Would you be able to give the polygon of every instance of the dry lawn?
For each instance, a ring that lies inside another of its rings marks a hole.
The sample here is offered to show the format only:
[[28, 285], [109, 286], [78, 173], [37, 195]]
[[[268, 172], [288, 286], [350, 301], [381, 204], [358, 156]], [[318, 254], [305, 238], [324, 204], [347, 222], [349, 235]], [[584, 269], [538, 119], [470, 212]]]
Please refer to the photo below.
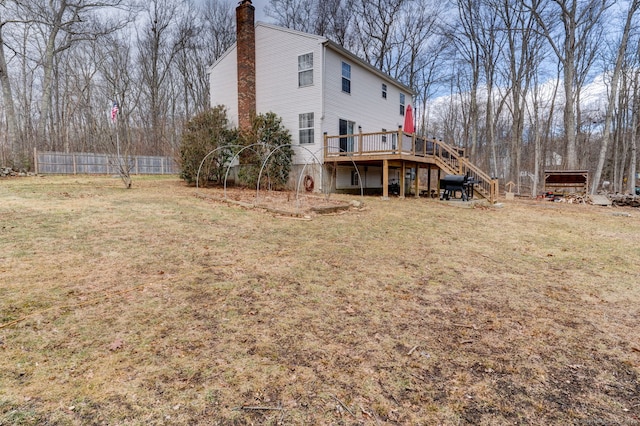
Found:
[[34, 177], [0, 181], [0, 425], [465, 425], [636, 425], [640, 423], [640, 210], [527, 201], [506, 202], [503, 208], [461, 208], [433, 200], [364, 198], [365, 209], [301, 221], [203, 199], [175, 178], [137, 178], [129, 191], [116, 178]]

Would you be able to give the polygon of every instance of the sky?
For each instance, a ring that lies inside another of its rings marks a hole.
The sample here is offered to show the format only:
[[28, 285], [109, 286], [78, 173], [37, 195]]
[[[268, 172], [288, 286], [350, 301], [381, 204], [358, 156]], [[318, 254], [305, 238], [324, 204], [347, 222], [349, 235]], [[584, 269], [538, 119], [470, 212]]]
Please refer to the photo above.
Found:
[[[252, 0], [252, 3], [255, 9], [255, 19], [257, 23], [257, 21], [268, 22], [272, 22], [272, 19], [267, 17], [264, 12], [264, 8], [269, 4], [269, 0]], [[239, 4], [241, 0], [223, 0], [223, 4], [227, 4], [231, 5], [234, 9]], [[196, 0], [196, 4], [204, 4], [204, 0]], [[0, 0], [0, 3], [2, 3], [2, 0]]]
[[268, 4], [268, 0], [252, 0], [252, 3], [255, 8], [255, 19], [256, 21], [260, 21], [267, 22], [268, 20], [264, 13], [264, 9], [267, 4]]

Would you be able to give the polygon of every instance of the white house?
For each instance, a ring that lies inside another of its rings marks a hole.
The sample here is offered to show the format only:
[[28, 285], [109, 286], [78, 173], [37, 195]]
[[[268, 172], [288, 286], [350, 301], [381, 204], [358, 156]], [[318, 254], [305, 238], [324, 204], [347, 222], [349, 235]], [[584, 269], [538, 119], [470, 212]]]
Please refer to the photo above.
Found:
[[250, 114], [273, 112], [282, 118], [283, 124], [292, 134], [294, 153], [293, 179], [304, 175], [315, 181], [315, 189], [380, 191], [386, 197], [390, 188], [397, 188], [400, 197], [413, 187], [414, 195], [435, 192], [441, 171], [450, 174], [466, 174], [482, 184], [481, 193], [491, 194], [495, 192], [490, 178], [466, 160], [461, 151], [438, 141], [415, 136], [411, 110], [414, 90], [378, 70], [327, 38], [254, 21], [254, 8], [249, 0], [242, 0], [236, 10], [237, 42], [210, 67], [210, 101], [212, 106], [225, 105], [230, 123], [242, 130], [251, 127]]
[[[323, 155], [324, 134], [341, 135], [387, 131], [395, 131], [404, 124], [406, 107], [411, 104], [414, 93], [412, 89], [374, 68], [340, 46], [326, 38], [259, 22], [254, 25], [251, 1], [245, 1], [238, 6], [238, 29], [239, 35], [247, 25], [255, 32], [255, 45], [254, 52], [255, 86], [255, 112], [260, 113], [273, 112], [282, 117], [284, 126], [291, 131], [294, 146], [298, 145], [304, 148], [295, 149], [294, 165], [312, 164], [316, 158], [321, 164], [324, 160]], [[240, 34], [236, 43], [210, 67], [210, 105], [225, 105], [231, 123], [242, 127], [239, 118], [240, 110], [238, 76], [238, 44], [242, 43]], [[353, 138], [349, 138], [343, 142], [342, 150], [353, 151]], [[249, 12], [248, 19], [242, 17], [243, 12]], [[378, 177], [379, 188], [383, 184]]]

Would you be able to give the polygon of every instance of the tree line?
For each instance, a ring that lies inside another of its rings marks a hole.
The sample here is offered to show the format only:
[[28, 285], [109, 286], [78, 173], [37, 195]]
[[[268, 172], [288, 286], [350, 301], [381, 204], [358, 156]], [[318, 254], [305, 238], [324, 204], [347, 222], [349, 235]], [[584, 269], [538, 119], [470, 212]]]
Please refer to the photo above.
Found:
[[[329, 38], [415, 90], [416, 132], [466, 149], [470, 159], [493, 175], [536, 194], [544, 168], [585, 169], [591, 171], [592, 191], [598, 190], [602, 181], [609, 181], [611, 191], [632, 193], [636, 184], [640, 105], [640, 0], [325, 0], [270, 0], [264, 13], [275, 24]], [[33, 149], [67, 151], [99, 151], [113, 149], [116, 132], [134, 154], [177, 155], [185, 123], [196, 114], [208, 109], [208, 68], [235, 40], [235, 1], [211, 0], [74, 0], [6, 0], [0, 3], [0, 82], [2, 86], [2, 134], [0, 138], [0, 162], [28, 169]], [[113, 100], [120, 106], [116, 124], [108, 118]], [[601, 89], [594, 98], [594, 88]]]
[[[149, 155], [176, 155], [183, 127], [190, 117], [208, 108], [208, 68], [235, 40], [233, 3], [214, 0], [185, 1], [181, 0], [28, 0], [5, 0], [0, 3], [0, 83], [2, 87], [2, 133], [0, 137], [0, 162], [17, 168], [31, 168], [33, 149], [69, 152], [102, 152], [115, 150], [115, 145], [119, 140], [130, 154]], [[114, 102], [118, 113], [111, 119]]]

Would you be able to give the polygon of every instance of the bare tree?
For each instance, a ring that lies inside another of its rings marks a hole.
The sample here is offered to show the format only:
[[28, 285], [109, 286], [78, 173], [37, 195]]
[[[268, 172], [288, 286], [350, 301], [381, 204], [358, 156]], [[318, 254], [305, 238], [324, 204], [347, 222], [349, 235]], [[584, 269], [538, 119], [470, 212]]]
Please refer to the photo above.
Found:
[[[478, 43], [481, 48], [481, 54], [480, 58], [483, 66], [486, 95], [485, 108], [485, 135], [487, 147], [487, 151], [488, 163], [490, 167], [490, 172], [492, 176], [498, 176], [498, 164], [496, 146], [495, 128], [496, 124], [495, 120], [499, 115], [499, 111], [494, 111], [494, 90], [497, 76], [496, 65], [500, 59], [502, 49], [501, 45], [504, 41], [502, 37], [503, 33], [498, 28], [498, 17], [494, 9], [490, 3], [482, 7], [480, 11], [480, 18], [477, 33], [479, 38]], [[503, 97], [499, 105], [504, 105], [505, 98]]]
[[296, 30], [310, 33], [326, 37], [345, 47], [350, 47], [350, 25], [353, 15], [352, 8], [348, 1], [338, 0], [327, 0], [319, 2], [314, 0], [270, 0], [268, 5], [265, 9], [266, 15], [272, 17], [277, 25]]
[[627, 49], [633, 22], [633, 18], [640, 8], [640, 0], [633, 0], [629, 3], [624, 27], [622, 33], [616, 56], [614, 69], [611, 75], [611, 79], [607, 102], [602, 140], [596, 168], [592, 180], [591, 194], [595, 194], [599, 186], [606, 158], [608, 146], [610, 141], [611, 127], [616, 100], [618, 92], [619, 81], [624, 59]]
[[269, 4], [265, 9], [265, 13], [269, 16], [273, 17], [278, 25], [294, 30], [313, 33], [314, 11], [314, 6], [315, 2], [311, 0], [270, 0]]
[[638, 159], [638, 150], [640, 142], [640, 36], [636, 40], [636, 46], [635, 51], [632, 56], [632, 61], [634, 65], [634, 70], [632, 80], [632, 86], [631, 93], [633, 109], [632, 113], [631, 132], [631, 155], [629, 171], [628, 190], [630, 193], [639, 195], [637, 188], [640, 187], [637, 183]]
[[208, 69], [232, 44], [235, 40], [235, 29], [229, 26], [227, 22], [234, 22], [234, 7], [230, 2], [223, 3], [218, 1], [209, 0], [199, 8], [193, 8], [187, 7], [176, 26], [175, 32], [176, 36], [177, 52], [174, 64], [181, 81], [179, 83], [182, 93], [180, 100], [183, 104], [181, 108], [185, 121], [195, 114], [203, 111], [209, 107], [209, 88]]
[[[536, 74], [542, 60], [541, 49], [541, 38], [537, 35], [535, 18], [529, 13], [520, 0], [499, 0], [493, 3], [506, 36], [504, 64], [508, 94], [511, 100], [507, 104], [510, 110], [511, 117], [509, 150], [510, 164], [508, 178], [519, 181], [522, 159], [522, 147], [527, 100], [532, 84], [532, 80]], [[534, 136], [535, 145], [534, 152], [534, 164], [538, 165], [540, 157], [539, 147], [540, 139], [539, 124], [540, 102], [536, 101], [533, 106]], [[534, 176], [538, 176], [538, 172], [534, 172]]]
[[616, 130], [613, 133], [613, 151], [611, 161], [612, 165], [611, 172], [613, 191], [616, 193], [622, 192], [624, 179], [626, 178], [625, 173], [626, 162], [630, 136], [629, 132], [630, 112], [629, 108], [630, 100], [630, 94], [628, 88], [630, 88], [629, 79], [629, 73], [622, 72], [620, 85], [625, 88], [623, 89], [621, 95], [616, 98], [616, 108], [618, 112], [615, 116], [615, 126]]
[[[570, 0], [531, 0], [528, 4], [529, 9], [535, 18], [541, 30], [563, 68], [563, 83], [565, 98], [563, 121], [566, 153], [566, 166], [570, 169], [578, 168], [576, 105], [579, 91], [578, 83], [583, 75], [578, 74], [579, 65], [583, 64], [580, 74], [587, 73], [589, 61], [583, 60], [591, 54], [594, 46], [591, 42], [594, 31], [597, 27], [603, 14], [612, 4], [611, 0], [590, 0], [586, 1]], [[553, 22], [558, 22], [563, 25], [558, 29]]]
[[29, 22], [19, 22], [11, 26], [11, 31], [4, 32], [6, 49], [12, 53], [11, 60], [7, 63], [10, 80], [14, 89], [14, 105], [19, 135], [14, 144], [18, 145], [14, 151], [18, 156], [17, 160], [22, 167], [27, 167], [31, 164], [30, 159], [30, 152], [36, 144], [35, 136], [37, 101], [39, 95], [38, 72], [40, 68], [33, 51], [32, 40], [37, 38], [34, 34], [35, 23]]
[[[235, 41], [236, 36], [235, 29], [235, 12], [234, 10], [235, 2], [231, 1], [210, 0], [206, 0], [200, 9], [199, 16], [202, 23], [201, 31], [202, 43], [199, 47], [201, 50], [197, 52], [198, 56], [204, 56], [204, 62], [210, 65], [224, 53]], [[233, 26], [228, 24], [233, 22]]]
[[2, 20], [2, 16], [0, 14], [0, 85], [2, 86], [3, 100], [3, 104], [5, 112], [7, 124], [7, 130], [6, 147], [4, 147], [6, 141], [2, 141], [3, 148], [0, 150], [2, 155], [0, 159], [4, 163], [8, 161], [7, 164], [14, 165], [17, 161], [17, 157], [15, 151], [17, 148], [18, 128], [14, 103], [13, 100], [13, 92], [4, 51], [4, 41], [2, 33], [4, 26], [6, 22]]
[[480, 83], [481, 73], [481, 62], [482, 48], [477, 30], [476, 22], [480, 21], [480, 12], [479, 14], [480, 3], [470, 0], [461, 0], [456, 2], [458, 17], [458, 21], [449, 27], [448, 34], [455, 45], [460, 56], [466, 63], [468, 67], [470, 77], [469, 82], [469, 95], [468, 120], [465, 127], [467, 136], [465, 139], [465, 145], [469, 147], [469, 156], [474, 162], [476, 159], [476, 154], [478, 147], [479, 118], [478, 99], [478, 91]]
[[366, 61], [391, 76], [397, 76], [390, 67], [393, 59], [393, 52], [399, 45], [396, 38], [398, 25], [402, 15], [402, 7], [405, 1], [401, 0], [358, 0], [355, 11], [357, 17], [354, 21], [357, 36], [357, 42], [360, 48], [360, 52]]
[[169, 110], [169, 94], [166, 86], [171, 71], [171, 67], [180, 47], [175, 38], [174, 27], [180, 5], [177, 0], [155, 0], [148, 3], [145, 13], [146, 23], [141, 26], [138, 36], [139, 62], [140, 77], [142, 85], [142, 100], [143, 104], [140, 113], [143, 118], [143, 126], [147, 128], [148, 139], [146, 144], [151, 152], [160, 153], [166, 145], [166, 121]]
[[443, 37], [436, 37], [430, 46], [416, 62], [415, 67], [417, 74], [415, 80], [415, 86], [417, 90], [417, 94], [416, 105], [420, 105], [420, 114], [419, 118], [420, 122], [418, 127], [420, 134], [427, 137], [430, 129], [433, 136], [438, 132], [431, 128], [430, 118], [431, 116], [429, 102], [436, 93], [436, 88], [445, 81], [446, 75], [445, 69], [442, 65], [442, 57], [445, 53], [446, 49], [446, 44]]
[[331, 39], [342, 46], [349, 49], [353, 47], [353, 38], [351, 29], [353, 16], [349, 2], [341, 0], [328, 0], [317, 2], [315, 33]]
[[49, 117], [54, 86], [54, 69], [56, 56], [63, 52], [82, 40], [94, 39], [125, 26], [126, 20], [112, 20], [99, 17], [95, 14], [102, 9], [123, 7], [125, 0], [103, 0], [99, 1], [79, 0], [75, 1], [63, 0], [58, 1], [38, 0], [33, 0], [28, 2], [17, 2], [18, 13], [26, 21], [33, 23], [38, 30], [43, 43], [40, 59], [43, 71], [42, 94], [40, 109], [40, 119], [38, 123], [37, 136], [42, 140], [45, 134], [47, 119]]
[[398, 40], [397, 47], [389, 58], [385, 60], [389, 65], [388, 71], [399, 80], [411, 87], [419, 91], [418, 74], [425, 75], [419, 69], [433, 62], [433, 55], [438, 56], [445, 47], [441, 34], [440, 20], [444, 11], [441, 5], [431, 0], [419, 0], [408, 4], [403, 11], [402, 19], [400, 20], [395, 38]]
[[[636, 190], [638, 157], [638, 145], [640, 142], [640, 66], [637, 66], [633, 76], [632, 91], [633, 107], [631, 125], [631, 139], [630, 162], [628, 177], [628, 185], [627, 189], [628, 193], [639, 195]], [[640, 43], [638, 43], [637, 58], [637, 64], [640, 65]]]

